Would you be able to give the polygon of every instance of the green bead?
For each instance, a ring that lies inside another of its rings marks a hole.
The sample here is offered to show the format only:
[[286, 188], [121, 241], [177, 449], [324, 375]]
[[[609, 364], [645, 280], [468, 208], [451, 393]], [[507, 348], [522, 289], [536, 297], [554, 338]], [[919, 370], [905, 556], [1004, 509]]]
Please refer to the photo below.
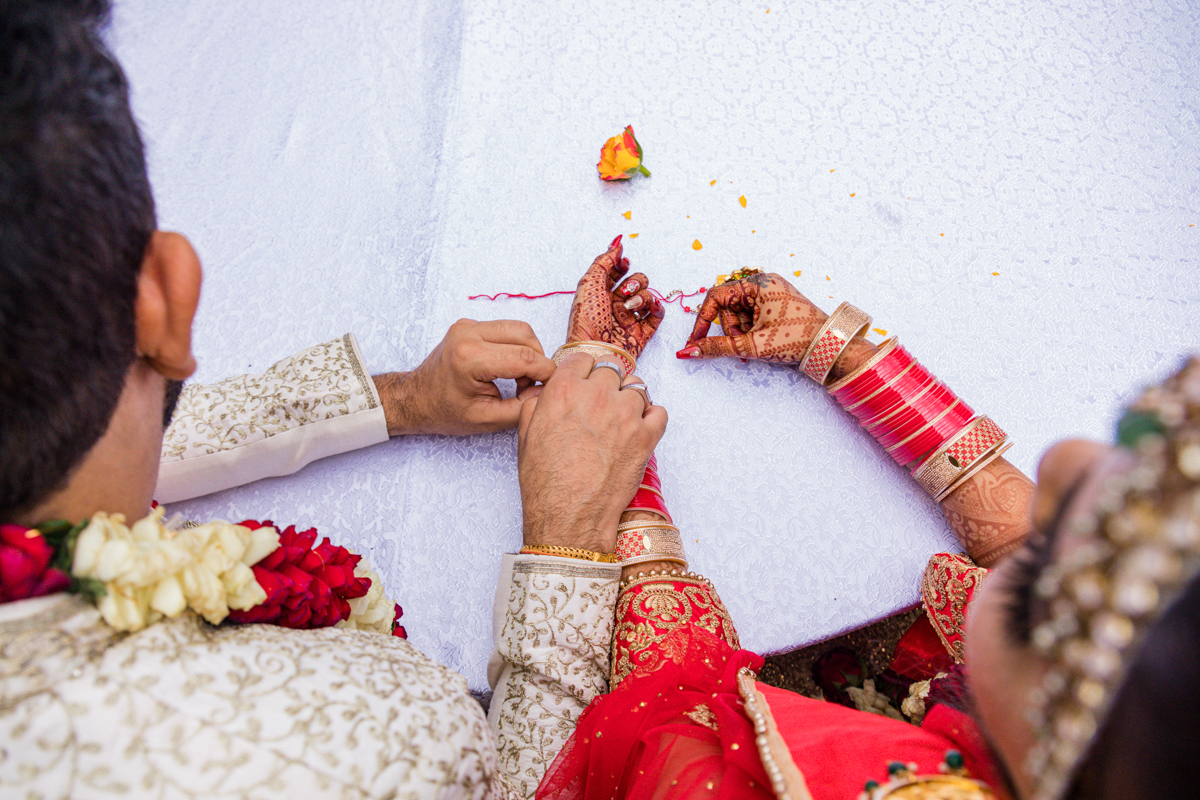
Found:
[[1130, 409], [1123, 414], [1117, 425], [1117, 443], [1127, 448], [1134, 448], [1141, 439], [1148, 435], [1161, 435], [1166, 430], [1156, 414]]
[[889, 775], [894, 776], [907, 770], [906, 766], [903, 762], [897, 761], [893, 761], [888, 763], [888, 769]]
[[957, 750], [951, 749], [946, 752], [945, 757], [945, 763], [948, 768], [953, 769], [962, 769], [964, 765], [964, 759], [962, 753]]
[[868, 780], [865, 785], [864, 790], [866, 792], [870, 792], [878, 788], [880, 785], [877, 781], [873, 780]]

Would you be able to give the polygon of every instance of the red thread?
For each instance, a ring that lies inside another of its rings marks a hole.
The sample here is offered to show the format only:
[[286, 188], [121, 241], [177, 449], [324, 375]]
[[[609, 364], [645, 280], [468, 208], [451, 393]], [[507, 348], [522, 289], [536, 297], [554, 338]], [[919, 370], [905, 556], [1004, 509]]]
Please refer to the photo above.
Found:
[[[485, 294], [469, 296], [467, 300], [485, 299], [491, 301], [495, 301], [501, 298], [523, 299], [534, 300], [559, 295], [574, 295], [576, 291], [558, 291], [537, 295], [529, 295], [522, 293], [515, 293], [501, 292], [491, 296]], [[682, 300], [702, 294], [706, 292], [706, 288], [702, 288], [695, 292], [689, 293], [684, 293], [680, 290], [676, 290], [665, 296], [651, 286], [650, 291], [660, 302], [669, 304], [678, 302], [685, 311], [692, 311], [689, 307], [683, 306]]]
[[501, 292], [494, 295], [477, 295], [468, 297], [469, 300], [484, 299], [494, 301], [502, 297], [520, 299], [526, 299], [533, 300], [558, 295], [562, 295], [567, 294], [574, 295], [575, 291], [557, 291], [544, 294], [531, 296], [523, 293], [513, 293]]

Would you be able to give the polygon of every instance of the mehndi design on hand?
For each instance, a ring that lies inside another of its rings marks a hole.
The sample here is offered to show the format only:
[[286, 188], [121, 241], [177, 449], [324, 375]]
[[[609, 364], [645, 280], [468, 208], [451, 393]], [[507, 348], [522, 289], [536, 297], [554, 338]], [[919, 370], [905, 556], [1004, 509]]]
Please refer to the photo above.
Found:
[[[780, 275], [768, 273], [757, 273], [713, 287], [707, 292], [692, 333], [685, 347], [675, 354], [680, 358], [708, 358], [730, 356], [759, 359], [775, 363], [799, 363], [827, 316]], [[719, 319], [725, 335], [708, 337], [710, 325]]]
[[616, 283], [629, 270], [630, 261], [622, 256], [621, 236], [617, 236], [605, 253], [595, 259], [578, 284], [568, 323], [567, 343], [579, 341], [599, 341], [622, 348], [635, 357], [639, 356], [656, 331], [665, 313], [663, 304], [651, 294], [647, 277], [642, 272], [629, 275], [615, 290]]

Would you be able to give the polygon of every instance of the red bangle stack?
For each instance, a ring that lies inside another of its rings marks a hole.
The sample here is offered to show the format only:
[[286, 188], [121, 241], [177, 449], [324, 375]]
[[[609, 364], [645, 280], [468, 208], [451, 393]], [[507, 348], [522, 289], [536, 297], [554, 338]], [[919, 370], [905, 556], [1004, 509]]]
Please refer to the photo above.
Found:
[[637, 510], [654, 512], [663, 516], [668, 523], [673, 523], [672, 518], [666, 506], [661, 490], [661, 482], [657, 473], [657, 464], [655, 456], [652, 454], [647, 464], [640, 486], [628, 506], [626, 510]]
[[883, 345], [875, 356], [861, 367], [829, 387], [830, 392], [843, 408], [850, 412], [897, 463], [904, 465], [920, 458], [957, 433], [974, 418], [974, 411], [949, 388], [921, 365], [894, 337]]

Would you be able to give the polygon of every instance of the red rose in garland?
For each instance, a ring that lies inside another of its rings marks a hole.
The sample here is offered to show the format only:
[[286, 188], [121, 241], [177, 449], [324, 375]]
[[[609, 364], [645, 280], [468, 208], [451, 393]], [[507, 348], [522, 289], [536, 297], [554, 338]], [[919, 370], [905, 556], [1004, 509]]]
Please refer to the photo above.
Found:
[[[262, 622], [293, 628], [327, 627], [347, 619], [351, 613], [349, 600], [365, 596], [371, 588], [371, 579], [354, 575], [361, 557], [341, 547], [332, 545], [327, 537], [315, 548], [317, 533], [314, 528], [298, 533], [293, 525], [280, 532], [279, 547], [252, 567], [256, 579], [267, 595], [267, 600], [254, 608], [242, 611], [231, 610], [229, 620], [239, 623]], [[240, 524], [252, 530], [274, 524], [268, 521], [245, 521]]]
[[70, 579], [66, 573], [50, 566], [55, 551], [38, 530], [14, 525], [0, 525], [0, 602], [8, 602], [37, 597], [65, 590], [70, 584]]

